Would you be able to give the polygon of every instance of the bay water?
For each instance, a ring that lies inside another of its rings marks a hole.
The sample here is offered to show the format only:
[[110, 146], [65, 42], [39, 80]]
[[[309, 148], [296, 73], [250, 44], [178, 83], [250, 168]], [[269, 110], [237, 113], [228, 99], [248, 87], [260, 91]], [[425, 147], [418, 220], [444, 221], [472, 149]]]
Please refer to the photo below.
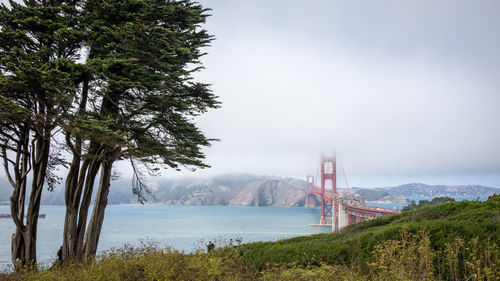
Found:
[[[98, 252], [112, 248], [118, 248], [126, 245], [139, 246], [150, 241], [159, 243], [161, 247], [170, 247], [186, 252], [190, 252], [199, 249], [204, 250], [207, 241], [215, 241], [216, 246], [222, 246], [228, 243], [229, 239], [235, 239], [241, 237], [244, 243], [259, 241], [275, 241], [281, 239], [317, 233], [331, 232], [331, 227], [310, 227], [309, 223], [318, 223], [320, 216], [320, 208], [280, 207], [217, 206], [150, 205], [131, 204], [129, 205], [108, 205], [99, 243]], [[46, 218], [39, 220], [37, 247], [38, 262], [47, 266], [54, 262], [57, 258], [56, 252], [62, 244], [62, 236], [65, 210], [65, 206], [53, 205], [42, 205], [39, 214], [46, 214]], [[0, 219], [0, 271], [7, 271], [12, 270], [12, 263], [10, 258], [11, 236], [15, 228], [12, 219]], [[0, 209], [0, 214], [10, 214], [10, 206], [2, 205]]]

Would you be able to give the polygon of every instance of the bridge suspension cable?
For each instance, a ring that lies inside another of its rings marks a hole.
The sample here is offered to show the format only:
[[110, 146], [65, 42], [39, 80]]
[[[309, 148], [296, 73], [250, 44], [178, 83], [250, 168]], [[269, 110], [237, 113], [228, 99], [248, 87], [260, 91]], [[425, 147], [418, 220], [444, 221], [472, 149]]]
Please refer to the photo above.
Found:
[[339, 162], [341, 163], [342, 170], [344, 177], [346, 183], [347, 189], [350, 199], [353, 199], [354, 198], [351, 191], [347, 178], [346, 174], [344, 169], [343, 162]]
[[320, 173], [321, 165], [321, 161], [320, 159], [317, 163], [316, 172], [314, 179], [314, 184], [315, 186], [319, 186], [320, 184]]

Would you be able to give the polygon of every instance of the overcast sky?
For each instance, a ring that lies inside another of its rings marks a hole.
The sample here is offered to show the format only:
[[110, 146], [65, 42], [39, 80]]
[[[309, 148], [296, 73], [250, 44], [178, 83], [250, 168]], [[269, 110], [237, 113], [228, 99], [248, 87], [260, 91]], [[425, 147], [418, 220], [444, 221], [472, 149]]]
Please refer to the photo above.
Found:
[[208, 136], [222, 139], [205, 152], [212, 168], [199, 174], [243, 172], [284, 176], [303, 177], [308, 173], [315, 174], [321, 154], [335, 151], [347, 174], [351, 186], [379, 186], [418, 181], [448, 184], [483, 184], [500, 187], [500, 115], [500, 1], [258, 1], [205, 0], [200, 3], [213, 10], [206, 27], [217, 38], [204, 60], [206, 69], [197, 77], [213, 84], [213, 89], [223, 103], [223, 107], [200, 118], [199, 123]]
[[[417, 182], [432, 184], [481, 184], [500, 187], [500, 16], [500, 1], [443, 1], [437, 0], [421, 1], [336, 1], [202, 0], [203, 7], [213, 9], [205, 27], [216, 37], [204, 60], [206, 69], [197, 75], [197, 79], [209, 83], [222, 102], [222, 108], [211, 111], [198, 119], [199, 126], [210, 137], [221, 139], [206, 150], [207, 162], [213, 167], [190, 175], [199, 176], [233, 173], [248, 173], [305, 178], [306, 174], [316, 174], [321, 153], [330, 154], [335, 150], [340, 165], [344, 167], [351, 186], [375, 187]], [[163, 173], [164, 177], [188, 175], [168, 170]], [[340, 187], [346, 184], [339, 177]]]

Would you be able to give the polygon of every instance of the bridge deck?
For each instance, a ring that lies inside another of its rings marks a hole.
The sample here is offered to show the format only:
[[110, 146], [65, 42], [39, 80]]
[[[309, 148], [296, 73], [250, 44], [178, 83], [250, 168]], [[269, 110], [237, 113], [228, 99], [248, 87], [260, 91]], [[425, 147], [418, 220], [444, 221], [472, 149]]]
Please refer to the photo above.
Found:
[[[360, 211], [376, 213], [381, 215], [396, 214], [400, 213], [400, 211], [398, 210], [378, 207], [374, 206], [370, 206], [362, 204], [359, 202], [350, 200], [348, 201], [343, 202], [344, 207], [347, 209], [355, 210]], [[321, 196], [321, 190], [319, 187], [316, 187], [306, 192], [322, 197]], [[330, 192], [325, 192], [324, 197], [327, 200], [332, 203], [333, 203], [333, 194]]]

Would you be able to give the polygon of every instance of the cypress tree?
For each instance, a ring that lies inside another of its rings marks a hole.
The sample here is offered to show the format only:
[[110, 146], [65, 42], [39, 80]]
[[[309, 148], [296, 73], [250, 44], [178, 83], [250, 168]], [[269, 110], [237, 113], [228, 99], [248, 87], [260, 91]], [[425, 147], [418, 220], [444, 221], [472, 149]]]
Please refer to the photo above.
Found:
[[[75, 63], [81, 46], [81, 34], [77, 29], [78, 9], [75, 1], [24, 1], [24, 5], [10, 0], [10, 6], [2, 4], [0, 8], [0, 146], [6, 175], [13, 189], [11, 199], [11, 214], [16, 227], [12, 239], [12, 260], [16, 269], [36, 263], [36, 244], [37, 226], [41, 195], [44, 184], [48, 184], [50, 190], [57, 181], [53, 169], [62, 162], [56, 150], [51, 151], [52, 139], [55, 130], [64, 117], [63, 113], [70, 107], [80, 75], [80, 67]], [[24, 207], [29, 193], [28, 209]]]
[[[207, 84], [195, 82], [192, 75], [201, 68], [202, 48], [208, 46], [213, 38], [201, 27], [208, 15], [208, 10], [199, 5], [186, 0], [174, 1], [165, 0], [47, 1], [27, 0], [22, 4], [11, 1], [9, 7], [3, 4], [0, 9], [0, 149], [7, 176], [13, 188], [11, 210], [16, 229], [12, 241], [12, 259], [16, 268], [36, 262], [36, 231], [41, 193], [45, 183], [51, 189], [58, 179], [54, 172], [58, 165], [66, 165], [60, 154], [58, 144], [53, 141], [55, 131], [64, 137], [65, 147], [71, 156], [65, 181], [66, 212], [63, 239], [63, 261], [87, 259], [95, 254], [103, 221], [114, 162], [121, 160], [130, 161], [134, 171], [133, 190], [141, 203], [147, 191], [141, 180], [143, 168], [152, 174], [157, 173], [161, 166], [177, 169], [182, 165], [193, 169], [206, 167], [201, 147], [210, 145], [210, 140], [196, 126], [194, 118], [212, 108], [217, 108], [219, 103]], [[31, 190], [26, 220], [23, 220], [29, 173], [32, 177]], [[87, 226], [94, 184], [98, 184], [93, 211]]]
[[[84, 23], [87, 34], [88, 57], [85, 63], [89, 70], [88, 95], [85, 116], [89, 120], [89, 127], [99, 128], [100, 134], [89, 134], [87, 138], [81, 140], [81, 131], [75, 132], [75, 125], [68, 125], [66, 132], [69, 147], [84, 149], [76, 152], [66, 182], [66, 199], [67, 209], [64, 232], [63, 260], [82, 260], [95, 255], [106, 208], [113, 164], [117, 161], [126, 159], [132, 164], [134, 171], [133, 191], [140, 201], [144, 200], [145, 187], [141, 180], [140, 163], [150, 173], [156, 173], [161, 165], [177, 169], [180, 165], [205, 168], [201, 146], [208, 146], [210, 142], [194, 124], [194, 117], [218, 106], [218, 102], [207, 84], [193, 81], [192, 74], [201, 68], [199, 58], [205, 54], [200, 50], [209, 44], [213, 38], [201, 27], [207, 16], [207, 10], [189, 1], [154, 1], [126, 0], [122, 1], [87, 1], [84, 10]], [[100, 177], [92, 214], [87, 227], [88, 210], [94, 182], [100, 170]], [[85, 159], [81, 164], [77, 156], [82, 154]], [[82, 141], [88, 145], [81, 146]]]

